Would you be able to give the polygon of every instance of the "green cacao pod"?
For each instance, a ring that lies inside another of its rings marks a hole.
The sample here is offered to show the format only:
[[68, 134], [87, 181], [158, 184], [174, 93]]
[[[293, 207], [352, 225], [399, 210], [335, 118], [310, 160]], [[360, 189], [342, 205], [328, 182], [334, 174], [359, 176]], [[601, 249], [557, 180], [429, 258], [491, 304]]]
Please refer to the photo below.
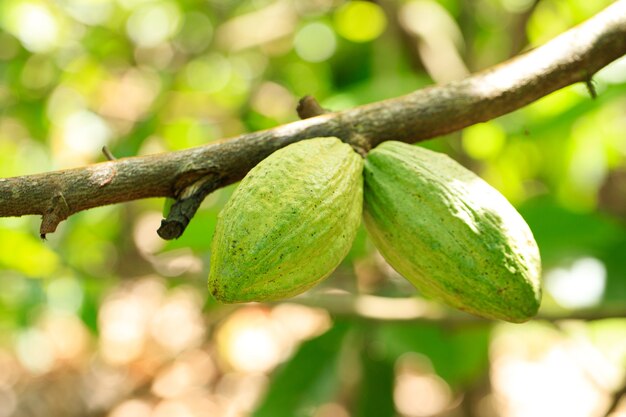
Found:
[[541, 270], [539, 252], [531, 231], [521, 216], [501, 194], [476, 175], [445, 155], [400, 142], [387, 141], [369, 152], [364, 165], [364, 219], [367, 230], [379, 250], [388, 263], [423, 293], [461, 310], [480, 316], [521, 323], [535, 315], [539, 307], [541, 297], [540, 278]]
[[327, 277], [339, 264], [349, 251], [361, 221], [363, 200], [362, 158], [348, 145], [333, 137], [303, 140], [276, 151], [253, 168], [243, 180], [219, 215], [212, 244], [209, 280], [209, 289], [216, 299], [229, 303], [276, 300], [291, 297], [303, 292]]

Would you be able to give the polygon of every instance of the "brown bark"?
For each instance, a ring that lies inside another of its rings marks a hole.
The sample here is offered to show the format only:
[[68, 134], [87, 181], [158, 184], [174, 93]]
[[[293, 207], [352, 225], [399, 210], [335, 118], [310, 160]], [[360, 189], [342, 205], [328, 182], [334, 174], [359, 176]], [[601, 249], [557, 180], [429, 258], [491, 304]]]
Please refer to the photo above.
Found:
[[274, 151], [296, 141], [319, 136], [336, 136], [363, 152], [386, 140], [416, 142], [458, 130], [473, 124], [489, 120], [517, 109], [570, 84], [581, 82], [590, 84], [591, 76], [603, 67], [626, 53], [626, 0], [619, 0], [582, 24], [564, 33], [543, 46], [462, 80], [445, 85], [429, 87], [404, 96], [374, 103], [341, 112], [324, 114], [264, 131], [249, 133], [227, 140], [181, 151], [140, 157], [125, 158], [73, 169], [11, 178], [0, 179], [0, 217], [36, 214], [42, 215], [41, 235], [53, 232], [61, 221], [76, 212], [94, 207], [151, 197], [172, 197], [179, 200], [168, 220], [175, 223], [161, 235], [167, 238], [179, 237], [204, 196], [213, 190], [240, 180], [251, 168]]

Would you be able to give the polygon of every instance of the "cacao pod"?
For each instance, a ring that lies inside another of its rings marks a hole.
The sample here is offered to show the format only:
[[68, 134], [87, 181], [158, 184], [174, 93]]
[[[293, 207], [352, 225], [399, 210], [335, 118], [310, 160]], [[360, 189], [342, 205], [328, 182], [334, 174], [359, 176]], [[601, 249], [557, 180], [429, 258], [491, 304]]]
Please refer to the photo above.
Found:
[[540, 278], [541, 271], [539, 251], [530, 229], [521, 216], [501, 194], [476, 175], [446, 155], [400, 142], [387, 141], [369, 152], [364, 164], [364, 217], [366, 228], [375, 244], [388, 263], [423, 293], [461, 310], [481, 316], [515, 322], [523, 322], [535, 315], [539, 307], [541, 297]]
[[278, 150], [262, 161], [247, 174], [220, 213], [212, 243], [208, 288], [217, 300], [229, 303], [278, 300], [302, 293], [328, 276], [339, 265], [350, 249], [361, 220], [363, 183], [362, 175], [363, 159], [348, 145], [333, 137], [300, 141]]

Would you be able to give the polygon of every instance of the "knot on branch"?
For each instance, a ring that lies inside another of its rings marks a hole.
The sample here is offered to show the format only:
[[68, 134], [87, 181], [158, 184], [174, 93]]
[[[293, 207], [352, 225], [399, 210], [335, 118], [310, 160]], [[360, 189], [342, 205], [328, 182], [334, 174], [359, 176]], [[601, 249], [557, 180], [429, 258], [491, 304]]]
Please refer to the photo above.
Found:
[[47, 233], [53, 233], [60, 222], [68, 218], [71, 213], [70, 209], [62, 193], [59, 193], [53, 196], [48, 207], [42, 215], [42, 222], [40, 228], [40, 238], [45, 239]]
[[305, 119], [322, 115], [330, 112], [329, 110], [322, 108], [318, 101], [313, 97], [309, 95], [306, 95], [299, 100], [296, 110], [300, 119]]

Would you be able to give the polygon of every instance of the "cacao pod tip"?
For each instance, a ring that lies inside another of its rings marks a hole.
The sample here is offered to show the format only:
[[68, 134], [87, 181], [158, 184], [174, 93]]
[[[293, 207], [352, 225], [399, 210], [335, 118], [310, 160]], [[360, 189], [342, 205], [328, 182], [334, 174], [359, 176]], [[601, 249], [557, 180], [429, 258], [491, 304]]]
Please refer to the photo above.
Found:
[[220, 280], [210, 278], [209, 283], [209, 290], [214, 299], [221, 303], [228, 304], [243, 303], [248, 301], [237, 296], [225, 285], [219, 285]]

